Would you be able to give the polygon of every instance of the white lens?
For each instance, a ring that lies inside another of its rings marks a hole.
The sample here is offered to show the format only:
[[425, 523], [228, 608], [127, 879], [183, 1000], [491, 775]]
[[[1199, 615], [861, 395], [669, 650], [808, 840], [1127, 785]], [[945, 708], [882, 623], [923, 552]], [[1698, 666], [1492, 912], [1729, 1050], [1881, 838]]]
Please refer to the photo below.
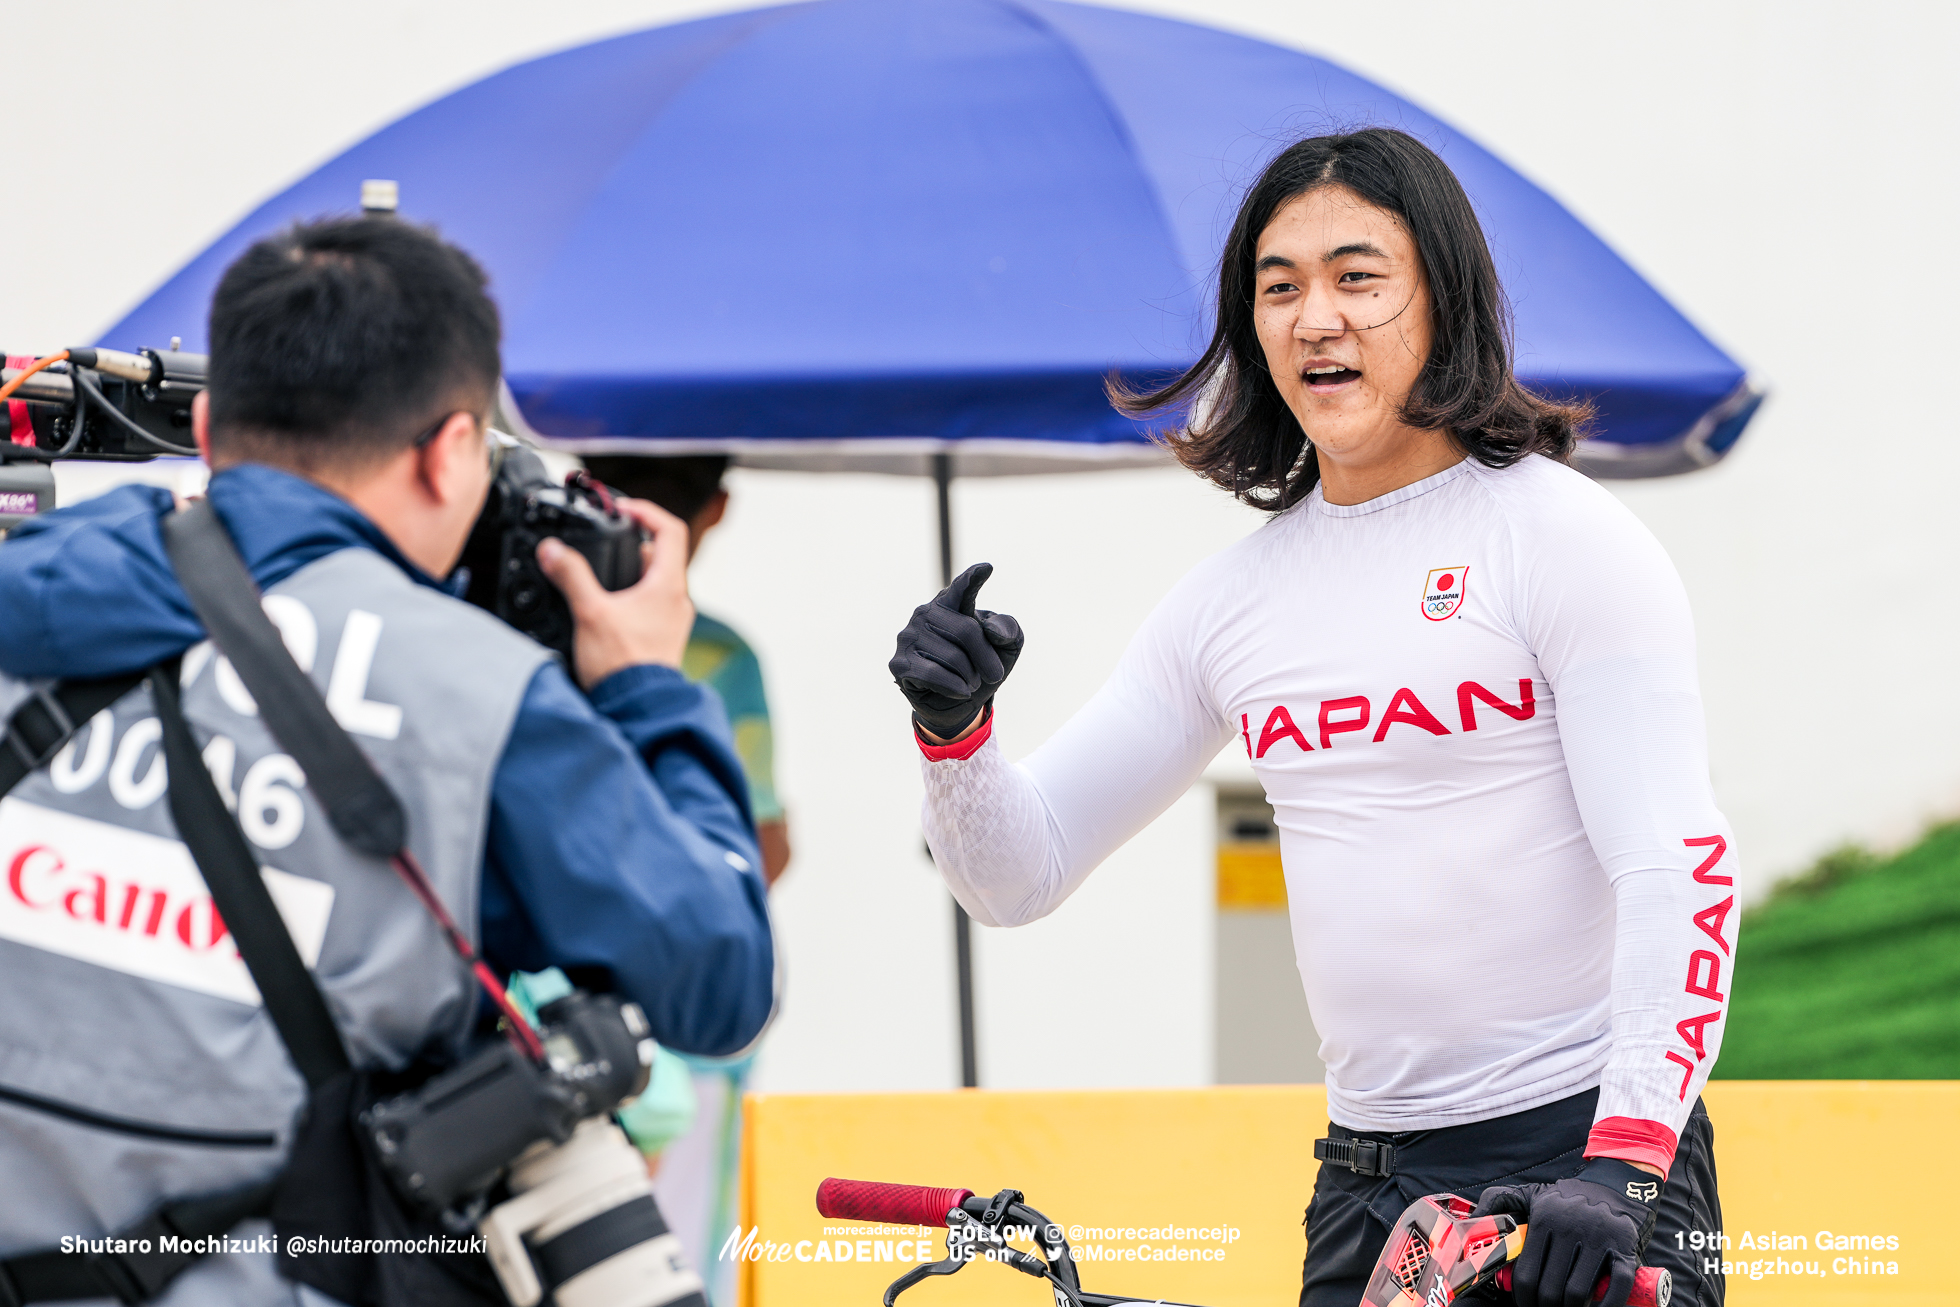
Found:
[[650, 1240], [639, 1242], [561, 1283], [553, 1293], [559, 1307], [705, 1307], [702, 1279], [686, 1266], [680, 1240], [675, 1234], [666, 1233]]
[[679, 1238], [668, 1231], [653, 1199], [640, 1154], [610, 1119], [594, 1118], [581, 1123], [564, 1146], [535, 1145], [512, 1166], [509, 1183], [515, 1197], [488, 1212], [480, 1224], [495, 1271], [514, 1307], [532, 1307], [550, 1293], [558, 1307], [707, 1307], [701, 1278], [686, 1264]]

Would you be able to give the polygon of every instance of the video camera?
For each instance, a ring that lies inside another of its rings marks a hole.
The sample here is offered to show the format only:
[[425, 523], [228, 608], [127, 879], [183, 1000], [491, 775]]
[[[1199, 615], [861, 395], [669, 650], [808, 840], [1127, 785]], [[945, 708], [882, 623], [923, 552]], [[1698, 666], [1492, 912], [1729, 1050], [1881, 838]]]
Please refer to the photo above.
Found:
[[133, 461], [151, 459], [161, 454], [196, 456], [191, 434], [191, 402], [205, 387], [207, 358], [179, 351], [175, 339], [170, 350], [144, 349], [133, 354], [115, 350], [71, 348], [27, 366], [0, 371], [0, 388], [12, 387], [9, 397], [21, 402], [0, 413], [0, 434], [8, 439], [14, 456], [45, 461], [60, 458]]
[[115, 350], [75, 348], [0, 371], [0, 461], [0, 533], [55, 505], [55, 483], [49, 463], [66, 458], [106, 461], [142, 461], [164, 454], [196, 456], [191, 436], [190, 402], [205, 386], [206, 357], [180, 352], [174, 339], [170, 350], [146, 349], [133, 354]]
[[[145, 461], [164, 455], [197, 457], [191, 434], [191, 403], [205, 387], [208, 357], [180, 351], [174, 338], [169, 350], [124, 351], [75, 348], [0, 373], [0, 533], [57, 506], [51, 464], [54, 460]], [[540, 540], [553, 536], [586, 556], [603, 588], [621, 590], [640, 579], [642, 530], [616, 506], [610, 490], [581, 471], [556, 484], [535, 451], [500, 433], [491, 435], [508, 446], [483, 511], [473, 528], [461, 563], [470, 571], [465, 597], [570, 660], [574, 626], [566, 600], [537, 565], [535, 554]]]

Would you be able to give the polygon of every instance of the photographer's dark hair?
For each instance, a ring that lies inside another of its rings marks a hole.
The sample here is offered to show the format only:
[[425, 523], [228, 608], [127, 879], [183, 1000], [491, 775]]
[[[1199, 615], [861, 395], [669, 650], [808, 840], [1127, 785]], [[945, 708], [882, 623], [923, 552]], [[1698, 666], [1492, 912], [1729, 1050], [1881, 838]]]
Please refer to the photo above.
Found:
[[1199, 362], [1162, 389], [1138, 393], [1113, 380], [1108, 388], [1113, 405], [1130, 416], [1143, 417], [1182, 407], [1193, 412], [1188, 428], [1167, 438], [1181, 463], [1255, 507], [1276, 512], [1302, 500], [1320, 480], [1316, 459], [1298, 422], [1271, 380], [1254, 320], [1257, 242], [1277, 211], [1290, 200], [1320, 187], [1340, 186], [1400, 219], [1416, 247], [1430, 301], [1432, 347], [1403, 408], [1402, 420], [1417, 428], [1446, 430], [1468, 455], [1489, 467], [1509, 466], [1532, 452], [1566, 460], [1579, 438], [1588, 410], [1547, 400], [1523, 388], [1513, 376], [1509, 313], [1484, 234], [1463, 187], [1441, 158], [1415, 138], [1396, 129], [1373, 128], [1300, 140], [1271, 161], [1242, 201], [1221, 259], [1215, 332]]
[[210, 313], [210, 423], [215, 454], [303, 468], [360, 466], [390, 456], [451, 411], [488, 412], [500, 376], [498, 311], [486, 292], [487, 278], [473, 258], [428, 230], [388, 215], [305, 222], [253, 245], [227, 269], [215, 292]]
[[686, 522], [701, 512], [720, 488], [730, 459], [722, 455], [587, 455], [583, 460], [588, 471], [601, 482], [630, 496], [651, 501]]

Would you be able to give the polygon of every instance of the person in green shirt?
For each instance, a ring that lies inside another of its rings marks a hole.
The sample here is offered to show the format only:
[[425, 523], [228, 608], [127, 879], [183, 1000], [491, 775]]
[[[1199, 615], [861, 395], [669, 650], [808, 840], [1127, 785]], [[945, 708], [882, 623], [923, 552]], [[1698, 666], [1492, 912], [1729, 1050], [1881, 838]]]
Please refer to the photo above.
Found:
[[760, 664], [752, 649], [733, 628], [713, 617], [698, 611], [680, 669], [688, 679], [714, 688], [726, 705], [737, 751], [748, 782], [763, 862], [765, 884], [772, 885], [788, 863], [790, 852], [785, 815], [775, 791], [773, 773], [773, 738]]
[[[710, 1301], [722, 1307], [734, 1302], [734, 1262], [716, 1256], [735, 1225], [742, 1096], [754, 1056], [720, 1060], [671, 1055], [689, 1069], [688, 1081], [666, 1086], [670, 1091], [691, 1089], [692, 1094], [650, 1090], [642, 1109], [644, 1131], [635, 1138], [644, 1148], [665, 1140], [649, 1167], [662, 1210], [706, 1284]], [[737, 752], [748, 780], [766, 884], [774, 886], [792, 855], [786, 818], [774, 786], [773, 736], [760, 663], [747, 642], [728, 624], [699, 611], [681, 664], [684, 676], [715, 689], [727, 707]], [[724, 456], [587, 456], [587, 471], [604, 483], [634, 497], [648, 499], [689, 522], [691, 559], [727, 510], [729, 495], [722, 482], [729, 461]]]
[[[776, 795], [773, 772], [773, 736], [760, 665], [752, 649], [734, 629], [706, 613], [698, 612], [681, 667], [687, 678], [715, 689], [727, 708], [737, 750], [749, 785], [766, 883], [772, 886], [789, 863], [791, 853], [786, 816]], [[689, 523], [691, 560], [706, 534], [723, 520], [730, 498], [722, 482], [729, 460], [723, 456], [670, 456], [606, 455], [586, 457], [587, 470], [602, 482], [633, 497], [651, 500]]]

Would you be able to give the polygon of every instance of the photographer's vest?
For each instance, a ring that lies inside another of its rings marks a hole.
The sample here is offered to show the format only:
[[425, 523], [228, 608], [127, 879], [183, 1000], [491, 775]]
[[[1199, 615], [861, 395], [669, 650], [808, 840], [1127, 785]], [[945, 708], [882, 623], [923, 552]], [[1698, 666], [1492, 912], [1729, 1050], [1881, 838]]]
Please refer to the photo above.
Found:
[[[283, 1160], [305, 1091], [169, 814], [159, 725], [142, 686], [82, 728], [57, 757], [0, 800], [0, 1256], [115, 1230], [167, 1200], [230, 1188], [274, 1175]], [[348, 547], [308, 566], [266, 593], [264, 605], [293, 654], [405, 805], [411, 847], [456, 919], [474, 934], [493, 774], [529, 683], [549, 653], [486, 613], [416, 584], [375, 552]], [[238, 677], [207, 641], [182, 659], [183, 703], [214, 779], [235, 810], [302, 956], [314, 969], [357, 1066], [400, 1068], [415, 1056], [459, 1048], [473, 1022], [480, 992], [424, 909], [387, 863], [351, 852], [333, 833], [297, 766], [272, 739]], [[273, 1276], [271, 1255], [232, 1253], [193, 1266], [159, 1303], [292, 1304], [295, 1290]], [[0, 675], [0, 719], [11, 714], [29, 687]]]

